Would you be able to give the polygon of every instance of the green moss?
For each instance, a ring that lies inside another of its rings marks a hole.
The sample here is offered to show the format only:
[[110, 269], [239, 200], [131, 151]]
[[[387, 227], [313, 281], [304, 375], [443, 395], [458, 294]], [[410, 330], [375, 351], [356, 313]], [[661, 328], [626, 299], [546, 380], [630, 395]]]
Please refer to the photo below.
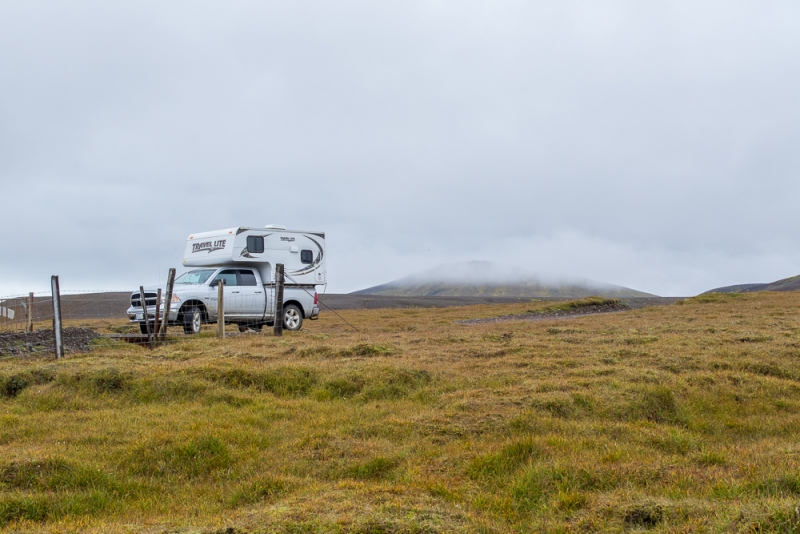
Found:
[[744, 293], [727, 293], [714, 292], [703, 294], [683, 300], [686, 303], [725, 303], [747, 298]]
[[591, 296], [579, 300], [575, 300], [548, 306], [544, 308], [536, 310], [529, 310], [528, 313], [533, 314], [550, 314], [560, 312], [570, 312], [592, 307], [604, 307], [627, 308], [627, 305], [623, 304], [620, 299], [612, 298], [607, 298], [595, 296]]

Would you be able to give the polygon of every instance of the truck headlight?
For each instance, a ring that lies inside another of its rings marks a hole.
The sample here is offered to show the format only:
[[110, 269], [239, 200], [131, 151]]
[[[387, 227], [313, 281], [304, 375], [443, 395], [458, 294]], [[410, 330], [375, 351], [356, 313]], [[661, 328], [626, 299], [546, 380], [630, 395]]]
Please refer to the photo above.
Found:
[[178, 303], [180, 302], [180, 298], [177, 294], [173, 294], [171, 299], [171, 303]]

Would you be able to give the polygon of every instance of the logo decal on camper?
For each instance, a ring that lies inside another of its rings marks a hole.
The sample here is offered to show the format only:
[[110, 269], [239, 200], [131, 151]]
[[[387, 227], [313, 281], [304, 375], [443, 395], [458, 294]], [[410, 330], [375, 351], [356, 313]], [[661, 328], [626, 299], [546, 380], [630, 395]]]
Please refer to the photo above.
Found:
[[295, 240], [295, 238], [293, 237], [281, 237], [281, 241], [294, 242]]
[[223, 250], [226, 244], [226, 240], [222, 238], [222, 240], [202, 242], [200, 243], [195, 243], [191, 246], [193, 247], [192, 253], [200, 252], [204, 251], [210, 253], [219, 250]]
[[322, 261], [324, 253], [321, 244], [316, 240], [312, 238], [305, 234], [303, 236], [313, 242], [316, 246], [318, 248], [318, 252], [313, 262], [310, 266], [306, 268], [293, 271], [287, 274], [301, 275], [308, 274], [312, 272], [317, 269], [320, 265]]

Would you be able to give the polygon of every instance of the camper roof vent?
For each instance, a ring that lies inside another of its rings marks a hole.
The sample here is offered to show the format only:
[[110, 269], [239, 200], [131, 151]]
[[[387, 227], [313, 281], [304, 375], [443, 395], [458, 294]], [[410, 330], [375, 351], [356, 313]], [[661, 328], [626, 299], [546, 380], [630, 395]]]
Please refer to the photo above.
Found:
[[286, 230], [286, 226], [282, 225], [269, 224], [264, 227], [270, 229], [282, 230]]

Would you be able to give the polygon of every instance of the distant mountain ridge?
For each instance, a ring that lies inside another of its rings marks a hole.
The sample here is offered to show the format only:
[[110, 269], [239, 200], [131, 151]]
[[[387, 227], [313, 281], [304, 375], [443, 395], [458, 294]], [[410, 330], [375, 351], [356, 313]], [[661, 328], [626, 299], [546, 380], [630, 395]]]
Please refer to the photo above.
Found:
[[655, 295], [616, 285], [585, 280], [553, 281], [544, 280], [533, 276], [526, 276], [488, 262], [469, 262], [444, 265], [383, 284], [353, 292], [352, 295], [376, 295], [406, 297], [419, 296], [474, 297], [581, 298], [593, 295], [614, 298], [651, 297]]
[[704, 293], [742, 293], [762, 291], [796, 291], [800, 290], [800, 275], [799, 275], [768, 283], [756, 283], [727, 286], [713, 289]]

